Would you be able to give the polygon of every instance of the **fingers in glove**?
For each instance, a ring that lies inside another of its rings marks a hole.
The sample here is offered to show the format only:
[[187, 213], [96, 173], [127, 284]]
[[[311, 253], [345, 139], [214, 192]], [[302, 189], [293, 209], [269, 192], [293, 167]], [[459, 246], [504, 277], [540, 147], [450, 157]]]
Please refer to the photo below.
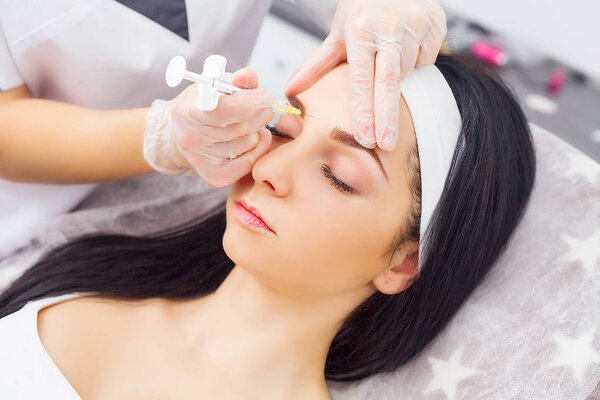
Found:
[[384, 150], [390, 151], [394, 149], [397, 143], [399, 110], [401, 98], [400, 86], [401, 74], [400, 66], [401, 64], [401, 58], [404, 54], [401, 55], [399, 46], [394, 43], [390, 43], [380, 48], [376, 55], [374, 99], [375, 124], [377, 141], [377, 145]]
[[373, 107], [374, 83], [373, 84], [374, 70], [374, 64], [375, 48], [370, 43], [364, 42], [359, 42], [348, 48], [348, 58], [351, 84], [354, 128], [354, 138], [365, 147], [370, 148], [374, 148], [377, 144], [376, 139], [374, 122]]
[[199, 132], [203, 135], [198, 138], [205, 143], [207, 139], [213, 142], [226, 142], [259, 130], [259, 129], [267, 124], [273, 119], [274, 113], [270, 108], [265, 110], [259, 110], [256, 115], [252, 116], [249, 120], [235, 123], [223, 128], [208, 126], [203, 126]]
[[251, 133], [226, 142], [221, 142], [213, 143], [207, 146], [206, 151], [207, 153], [216, 158], [225, 159], [225, 162], [238, 156], [256, 147], [259, 141], [259, 133], [256, 131]]
[[[272, 139], [269, 131], [265, 128], [259, 129], [259, 141], [256, 147], [232, 160], [222, 161], [217, 173], [203, 178], [206, 183], [214, 187], [224, 187], [230, 185], [249, 173], [257, 160], [269, 151]], [[214, 163], [216, 161], [210, 161]]]
[[219, 98], [217, 107], [211, 111], [202, 111], [195, 107], [195, 98], [191, 104], [188, 104], [189, 116], [192, 121], [201, 125], [208, 125], [223, 128], [231, 124], [247, 120], [253, 117], [257, 112], [271, 107], [274, 101], [274, 96], [272, 92], [266, 89], [248, 89], [228, 95], [224, 95]]
[[416, 60], [416, 64], [421, 65], [430, 65], [434, 63], [440, 51], [441, 47], [443, 43], [443, 39], [442, 32], [436, 29], [432, 31], [425, 37], [420, 45], [420, 50], [418, 56]]
[[405, 44], [400, 52], [399, 68], [401, 71], [400, 75], [400, 79], [403, 79], [410, 75], [414, 69], [416, 65], [416, 61], [418, 56], [419, 50], [419, 44], [414, 42]]
[[258, 78], [256, 72], [249, 68], [250, 67], [246, 67], [239, 70], [234, 73], [231, 81], [234, 86], [244, 89], [253, 89], [258, 87]]
[[422, 34], [420, 42], [421, 47], [416, 62], [419, 65], [429, 65], [434, 63], [440, 50], [447, 32], [446, 14], [442, 8], [436, 3], [432, 3], [427, 14], [424, 18], [427, 24], [427, 28]]
[[332, 36], [328, 36], [318, 49], [314, 51], [301, 66], [288, 82], [285, 92], [286, 96], [294, 95], [303, 91], [310, 87], [335, 67], [342, 61], [346, 59], [346, 46], [343, 40], [337, 39]]

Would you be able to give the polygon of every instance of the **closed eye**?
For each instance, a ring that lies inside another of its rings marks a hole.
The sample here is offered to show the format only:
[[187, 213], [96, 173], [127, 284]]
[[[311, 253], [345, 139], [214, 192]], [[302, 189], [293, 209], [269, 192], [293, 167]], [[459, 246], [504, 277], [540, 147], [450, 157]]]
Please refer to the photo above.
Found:
[[[321, 169], [325, 177], [329, 180], [331, 185], [341, 192], [356, 195], [360, 194], [353, 188], [351, 186], [340, 180], [333, 174], [328, 166], [321, 164]], [[294, 138], [279, 131], [275, 128], [267, 125], [266, 128], [270, 131], [272, 135], [288, 139], [293, 140]]]
[[268, 125], [264, 126], [270, 131], [272, 135], [290, 139], [292, 139], [294, 138], [290, 136], [283, 133], [279, 131], [274, 127], [272, 127]]

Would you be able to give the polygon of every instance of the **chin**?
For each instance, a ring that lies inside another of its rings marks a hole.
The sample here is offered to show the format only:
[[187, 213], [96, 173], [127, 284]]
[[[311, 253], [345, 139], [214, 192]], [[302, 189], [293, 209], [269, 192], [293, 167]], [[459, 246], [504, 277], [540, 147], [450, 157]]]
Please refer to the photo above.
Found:
[[251, 233], [242, 231], [246, 229], [240, 226], [234, 227], [228, 226], [224, 234], [222, 243], [224, 251], [229, 258], [235, 265], [243, 270], [247, 273], [260, 281], [264, 281], [269, 279], [268, 269], [270, 264], [264, 262], [263, 257], [266, 253], [257, 247], [249, 237]]
[[252, 232], [248, 232], [245, 227], [241, 226], [238, 222], [234, 220], [230, 222], [228, 217], [228, 222], [223, 236], [222, 243], [223, 249], [227, 256], [236, 264], [249, 265], [253, 262], [255, 262], [260, 258], [259, 254], [262, 253], [255, 240], [254, 241]]

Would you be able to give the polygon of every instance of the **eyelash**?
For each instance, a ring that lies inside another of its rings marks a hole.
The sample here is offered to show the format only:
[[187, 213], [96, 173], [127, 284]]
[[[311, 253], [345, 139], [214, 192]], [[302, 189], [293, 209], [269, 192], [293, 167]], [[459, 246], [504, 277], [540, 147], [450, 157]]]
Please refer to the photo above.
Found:
[[[345, 192], [351, 194], [358, 194], [354, 188], [340, 180], [334, 175], [328, 166], [321, 164], [321, 169], [325, 177], [330, 180], [330, 184], [334, 187], [341, 192]], [[288, 135], [282, 133], [275, 128], [267, 125], [266, 128], [275, 136], [288, 139], [294, 139]]]

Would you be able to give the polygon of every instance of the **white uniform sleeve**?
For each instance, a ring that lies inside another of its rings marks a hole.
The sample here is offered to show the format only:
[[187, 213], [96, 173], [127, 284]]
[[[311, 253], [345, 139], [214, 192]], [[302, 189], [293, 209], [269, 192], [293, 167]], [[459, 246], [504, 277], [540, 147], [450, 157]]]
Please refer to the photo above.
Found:
[[314, 22], [326, 32], [330, 31], [337, 4], [337, 0], [291, 0], [307, 13], [314, 18]]
[[12, 57], [4, 32], [1, 22], [0, 23], [0, 91], [11, 89], [23, 85], [24, 82]]

